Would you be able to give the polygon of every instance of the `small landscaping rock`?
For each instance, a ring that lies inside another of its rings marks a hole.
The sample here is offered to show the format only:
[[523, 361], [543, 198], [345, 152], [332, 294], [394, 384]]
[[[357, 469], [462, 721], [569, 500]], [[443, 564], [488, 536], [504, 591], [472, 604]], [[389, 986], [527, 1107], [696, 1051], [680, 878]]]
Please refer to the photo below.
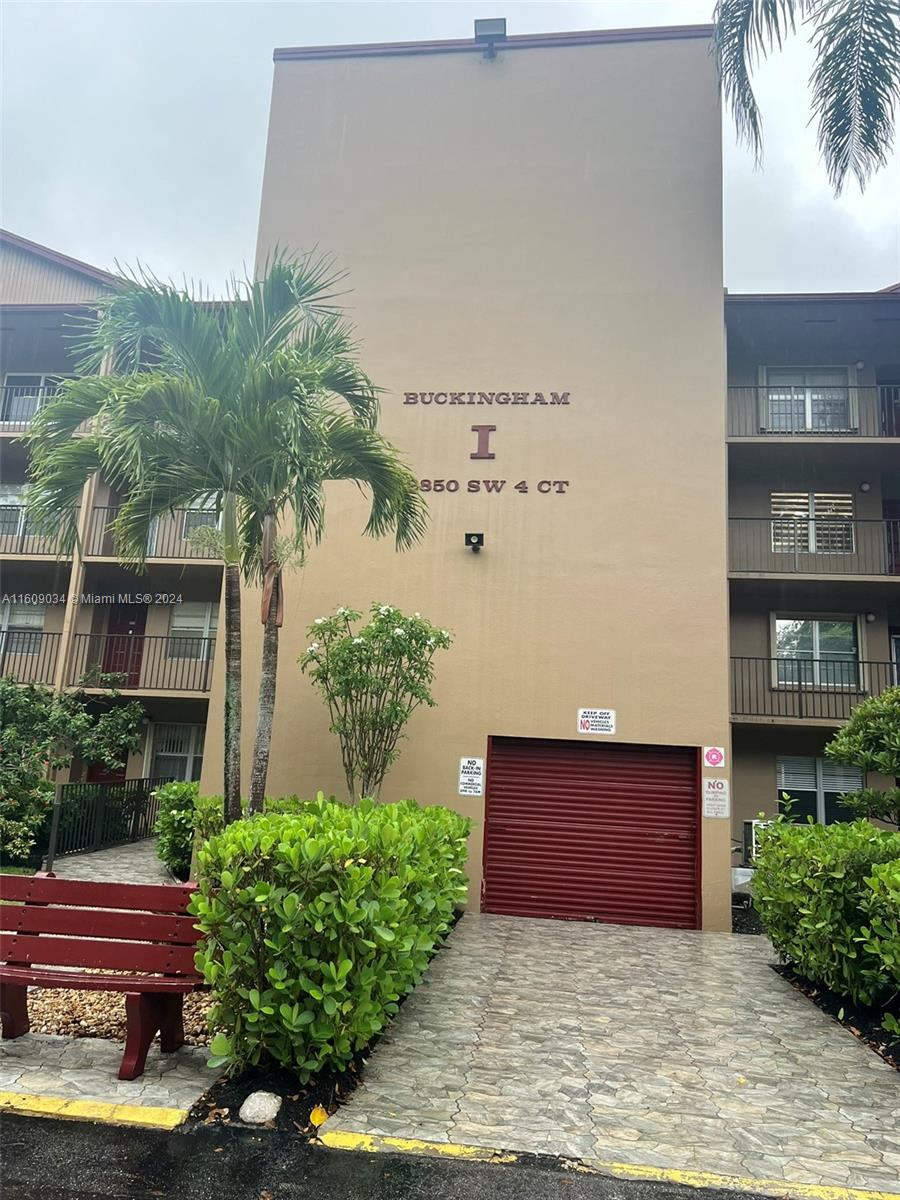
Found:
[[255, 1091], [248, 1096], [241, 1106], [239, 1113], [240, 1120], [247, 1124], [262, 1125], [275, 1120], [280, 1110], [282, 1103], [281, 1097], [273, 1093], [264, 1091]]

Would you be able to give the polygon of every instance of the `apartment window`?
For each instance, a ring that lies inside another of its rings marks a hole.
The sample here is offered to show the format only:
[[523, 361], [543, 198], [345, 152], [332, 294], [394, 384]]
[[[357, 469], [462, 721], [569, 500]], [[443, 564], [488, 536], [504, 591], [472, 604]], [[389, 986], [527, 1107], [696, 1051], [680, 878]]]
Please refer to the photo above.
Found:
[[210, 657], [211, 638], [215, 638], [219, 606], [217, 602], [185, 602], [172, 608], [170, 620], [168, 651], [168, 658], [204, 660]]
[[57, 374], [29, 373], [6, 373], [4, 380], [4, 386], [0, 403], [0, 422], [26, 423], [32, 419], [45, 399], [53, 393], [64, 376]]
[[773, 492], [770, 497], [772, 520], [772, 549], [774, 553], [851, 554], [855, 552], [854, 499], [852, 493]]
[[0, 484], [0, 538], [15, 538], [21, 536], [25, 531], [24, 484]]
[[0, 660], [8, 656], [33, 655], [38, 653], [40, 649], [46, 609], [46, 605], [34, 604], [14, 604], [7, 601], [0, 608]]
[[855, 618], [800, 618], [776, 615], [774, 622], [774, 637], [778, 686], [802, 685], [858, 688], [860, 679], [858, 626]]
[[863, 786], [863, 775], [857, 768], [834, 762], [828, 759], [808, 757], [777, 757], [776, 768], [779, 810], [783, 808], [783, 797], [786, 792], [791, 800], [790, 814], [794, 820], [805, 822], [809, 816], [817, 823], [826, 824], [852, 820], [852, 814], [838, 803], [838, 796], [857, 790]]
[[854, 428], [848, 368], [769, 368], [764, 369], [765, 383], [762, 399], [766, 410], [763, 417], [765, 427], [775, 432], [814, 432], [847, 431]]
[[151, 778], [171, 778], [184, 781], [199, 781], [202, 772], [205, 732], [205, 725], [159, 723], [154, 725], [152, 733], [153, 745]]
[[216, 509], [216, 501], [212, 500], [203, 505], [199, 505], [193, 508], [185, 510], [182, 515], [181, 532], [182, 540], [189, 541], [191, 534], [197, 529], [205, 527], [216, 528], [220, 522]]

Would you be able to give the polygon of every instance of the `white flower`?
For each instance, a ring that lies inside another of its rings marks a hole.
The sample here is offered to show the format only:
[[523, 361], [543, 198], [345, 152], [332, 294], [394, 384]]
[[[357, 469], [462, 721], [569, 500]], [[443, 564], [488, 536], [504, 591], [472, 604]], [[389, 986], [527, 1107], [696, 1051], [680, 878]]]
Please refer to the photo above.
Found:
[[419, 612], [415, 612], [414, 615], [416, 618], [420, 618], [421, 617], [421, 613]]
[[399, 637], [405, 636], [405, 631], [402, 627], [398, 627], [393, 630], [395, 636], [401, 636]]
[[428, 646], [432, 646], [435, 644], [435, 640], [432, 636], [427, 639], [427, 644]]
[[378, 611], [380, 615], [385, 615], [389, 614], [392, 610], [390, 606], [380, 606]]
[[362, 644], [363, 642], [363, 638], [361, 637], [354, 637], [353, 640], [353, 644]]
[[336, 611], [337, 615], [342, 616], [346, 615], [349, 610], [344, 606], [339, 606]]
[[324, 623], [325, 623], [325, 618], [319, 617], [314, 620], [314, 624], [318, 626]]
[[320, 648], [320, 644], [317, 642], [312, 642], [307, 648], [307, 653], [310, 654], [314, 653]]

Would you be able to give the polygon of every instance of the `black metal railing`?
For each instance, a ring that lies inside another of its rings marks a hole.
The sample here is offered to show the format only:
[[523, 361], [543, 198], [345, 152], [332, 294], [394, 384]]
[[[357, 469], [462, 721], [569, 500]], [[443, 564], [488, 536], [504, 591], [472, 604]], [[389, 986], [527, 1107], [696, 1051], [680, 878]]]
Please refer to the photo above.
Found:
[[842, 722], [848, 719], [853, 708], [868, 695], [876, 695], [898, 682], [898, 667], [895, 663], [832, 659], [732, 657], [731, 662], [731, 712], [734, 717], [761, 717], [792, 720], [815, 719]]
[[112, 686], [122, 690], [139, 689], [153, 689], [186, 692], [207, 692], [211, 686], [216, 638], [175, 635], [155, 636], [123, 634], [76, 634], [73, 639], [73, 648], [68, 677], [68, 686], [99, 687]]
[[159, 807], [156, 789], [172, 777], [130, 779], [121, 783], [71, 783], [58, 786], [51, 821], [46, 869], [51, 872], [55, 859], [65, 855], [90, 852], [144, 839], [153, 835]]
[[0, 432], [21, 432], [26, 430], [41, 407], [56, 394], [58, 387], [54, 385], [33, 386], [29, 385], [5, 385], [0, 388]]
[[834, 517], [801, 518], [787, 517], [735, 517], [729, 519], [729, 569], [733, 572], [886, 576], [900, 576], [900, 519], [880, 520], [846, 520]]
[[[216, 560], [220, 557], [217, 548], [194, 540], [192, 536], [195, 530], [206, 527], [217, 528], [217, 513], [203, 509], [178, 509], [159, 518], [155, 523], [147, 542], [146, 555], [148, 559], [183, 559]], [[115, 543], [109, 527], [120, 511], [119, 506], [96, 506], [93, 510], [90, 528], [88, 532], [86, 550], [87, 556], [116, 558]]]
[[788, 436], [833, 437], [900, 437], [900, 385], [798, 387], [770, 385], [728, 386], [728, 437]]
[[61, 637], [61, 633], [45, 633], [38, 630], [9, 629], [0, 632], [0, 676], [10, 676], [20, 683], [33, 683], [50, 684], [54, 682]]
[[63, 538], [58, 534], [40, 534], [29, 527], [25, 506], [14, 504], [0, 505], [0, 554], [33, 555], [58, 555], [62, 553]]

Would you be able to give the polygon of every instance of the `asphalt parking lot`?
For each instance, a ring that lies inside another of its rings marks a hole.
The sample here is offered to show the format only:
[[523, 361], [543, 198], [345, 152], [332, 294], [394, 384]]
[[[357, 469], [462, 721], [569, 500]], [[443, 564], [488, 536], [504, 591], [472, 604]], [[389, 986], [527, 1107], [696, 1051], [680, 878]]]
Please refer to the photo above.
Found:
[[346, 1152], [310, 1145], [290, 1136], [218, 1127], [170, 1132], [12, 1116], [3, 1120], [2, 1192], [10, 1200], [149, 1200], [167, 1196], [181, 1200], [535, 1200], [734, 1200], [735, 1193], [716, 1189], [703, 1190], [671, 1184], [621, 1180], [569, 1170], [551, 1159], [492, 1164], [405, 1155]]

